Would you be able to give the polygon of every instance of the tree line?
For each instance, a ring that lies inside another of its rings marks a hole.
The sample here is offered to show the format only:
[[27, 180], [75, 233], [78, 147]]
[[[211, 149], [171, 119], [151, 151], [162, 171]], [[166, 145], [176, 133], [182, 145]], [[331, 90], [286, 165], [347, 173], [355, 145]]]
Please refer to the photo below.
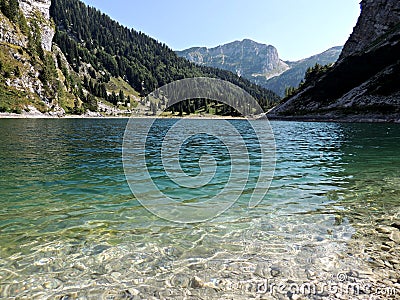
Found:
[[325, 65], [322, 65], [317, 63], [313, 66], [308, 68], [307, 69], [305, 73], [304, 79], [302, 80], [297, 88], [293, 87], [287, 87], [285, 91], [285, 99], [295, 95], [296, 94], [315, 83], [320, 77], [333, 67], [333, 63]]

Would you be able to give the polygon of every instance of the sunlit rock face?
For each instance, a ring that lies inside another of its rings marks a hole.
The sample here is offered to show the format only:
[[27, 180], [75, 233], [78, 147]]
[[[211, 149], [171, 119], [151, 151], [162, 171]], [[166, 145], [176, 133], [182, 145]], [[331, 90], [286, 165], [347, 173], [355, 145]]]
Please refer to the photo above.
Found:
[[289, 68], [289, 66], [279, 58], [278, 51], [274, 46], [258, 43], [249, 39], [245, 39], [241, 41], [236, 41], [212, 48], [200, 47], [195, 47], [181, 51], [177, 51], [178, 55], [185, 58], [194, 63], [228, 70], [246, 78], [255, 78], [262, 77], [267, 79], [281, 74]]
[[363, 0], [361, 3], [362, 12], [355, 27], [353, 32], [345, 45], [340, 58], [344, 58], [363, 50], [370, 45], [370, 43], [394, 29], [394, 27], [399, 26], [400, 18], [400, 1], [386, 0]]
[[18, 32], [15, 27], [4, 15], [0, 14], [0, 42], [8, 43], [22, 47], [26, 47], [27, 45], [28, 39], [23, 35]]
[[50, 10], [51, 0], [19, 0], [19, 5], [26, 18], [29, 20], [36, 20], [38, 23], [41, 30], [42, 48], [47, 51], [51, 51], [53, 36], [54, 38], [55, 31], [50, 21]]

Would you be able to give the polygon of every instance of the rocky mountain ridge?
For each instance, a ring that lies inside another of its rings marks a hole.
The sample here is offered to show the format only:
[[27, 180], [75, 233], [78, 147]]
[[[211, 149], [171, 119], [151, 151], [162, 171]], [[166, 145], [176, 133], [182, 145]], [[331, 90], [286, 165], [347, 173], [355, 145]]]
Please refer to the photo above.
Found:
[[241, 41], [236, 41], [212, 48], [200, 47], [195, 47], [180, 51], [175, 51], [178, 55], [187, 59], [199, 65], [210, 66], [219, 68], [231, 71], [250, 80], [254, 83], [264, 87], [273, 91], [283, 98], [287, 87], [297, 87], [302, 80], [307, 69], [318, 63], [322, 65], [333, 63], [337, 60], [340, 54], [342, 47], [334, 47], [327, 50], [322, 53], [297, 61], [284, 61], [279, 58], [278, 51], [274, 46], [258, 43], [249, 39], [245, 39]]
[[175, 52], [180, 56], [185, 58], [194, 63], [218, 68], [228, 70], [249, 79], [252, 78], [256, 79], [260, 77], [268, 79], [282, 73], [290, 67], [279, 58], [278, 52], [275, 46], [258, 43], [249, 39], [245, 39], [241, 41], [236, 41], [212, 48], [201, 47], [197, 47]]
[[318, 78], [309, 82], [293, 96], [285, 100], [268, 114], [269, 118], [311, 120], [400, 122], [400, 1], [380, 0], [362, 0], [361, 5], [361, 14], [351, 36], [344, 47], [339, 60], [333, 67], [320, 74]]
[[300, 83], [304, 80], [305, 74], [308, 68], [312, 67], [316, 64], [325, 65], [330, 64], [336, 62], [340, 54], [343, 47], [337, 46], [338, 47], [333, 47], [323, 52], [301, 60], [297, 61], [288, 61], [286, 62], [289, 67], [290, 68], [278, 76], [271, 78], [264, 83], [263, 86], [268, 89], [272, 90], [282, 97], [284, 97], [286, 89], [290, 87], [298, 87]]

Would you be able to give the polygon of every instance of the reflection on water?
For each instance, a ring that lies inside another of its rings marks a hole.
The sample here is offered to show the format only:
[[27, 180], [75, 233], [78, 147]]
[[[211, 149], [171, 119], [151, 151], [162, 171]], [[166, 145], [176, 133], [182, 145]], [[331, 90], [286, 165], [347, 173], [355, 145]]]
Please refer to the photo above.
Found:
[[[152, 299], [246, 299], [262, 294], [256, 284], [275, 283], [349, 283], [395, 286], [400, 267], [399, 248], [400, 238], [396, 241], [400, 215], [398, 202], [400, 191], [400, 125], [390, 125], [272, 122], [277, 148], [277, 166], [269, 193], [256, 209], [248, 209], [245, 201], [239, 201], [227, 212], [211, 222], [192, 225], [177, 224], [162, 220], [149, 213], [134, 199], [126, 182], [121, 161], [122, 139], [127, 120], [111, 119], [107, 120], [0, 120], [0, 298], [14, 297], [43, 298], [65, 297]], [[269, 292], [262, 295], [279, 299], [293, 299], [293, 291], [273, 294]], [[333, 293], [325, 290], [305, 295], [309, 299], [325, 299]], [[197, 142], [205, 146], [204, 141], [187, 141], [190, 148]], [[143, 120], [137, 119], [137, 130], [139, 135]], [[255, 121], [251, 125], [262, 127], [263, 121]], [[207, 126], [208, 121], [204, 120], [195, 125]], [[345, 300], [349, 298], [344, 291], [340, 296]], [[223, 167], [225, 163], [220, 156], [218, 161]], [[190, 161], [184, 161], [185, 166], [191, 166]]]

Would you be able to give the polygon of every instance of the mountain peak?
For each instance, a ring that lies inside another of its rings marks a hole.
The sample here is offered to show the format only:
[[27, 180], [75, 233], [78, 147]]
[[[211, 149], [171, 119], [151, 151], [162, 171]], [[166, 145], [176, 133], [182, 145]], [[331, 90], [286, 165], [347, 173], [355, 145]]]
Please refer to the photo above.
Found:
[[325, 65], [336, 61], [342, 49], [342, 46], [333, 47], [319, 54], [297, 61], [292, 62], [288, 61], [284, 62], [279, 58], [278, 51], [274, 46], [256, 42], [250, 39], [246, 38], [211, 48], [201, 47], [195, 47], [181, 51], [177, 51], [177, 54], [197, 64], [215, 67], [231, 71], [252, 81], [257, 84], [272, 90], [280, 96], [284, 96], [286, 87], [297, 87], [302, 80], [308, 67], [312, 67], [317, 63]]
[[241, 41], [238, 40], [211, 48], [198, 47], [176, 52], [177, 54], [197, 64], [210, 66], [228, 70], [241, 76], [248, 78], [258, 78], [256, 77], [270, 78], [278, 75], [288, 69], [288, 65], [280, 59], [276, 48], [270, 45], [262, 44], [246, 38]]

